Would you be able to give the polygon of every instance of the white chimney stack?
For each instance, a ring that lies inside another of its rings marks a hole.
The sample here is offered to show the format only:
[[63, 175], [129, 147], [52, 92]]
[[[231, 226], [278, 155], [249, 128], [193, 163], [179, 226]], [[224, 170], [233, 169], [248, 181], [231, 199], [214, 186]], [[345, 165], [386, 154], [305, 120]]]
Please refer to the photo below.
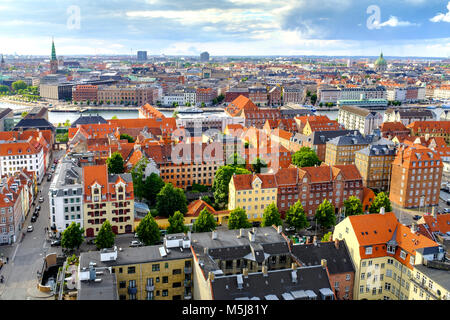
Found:
[[380, 210], [380, 214], [384, 215], [385, 213], [385, 207], [381, 207]]

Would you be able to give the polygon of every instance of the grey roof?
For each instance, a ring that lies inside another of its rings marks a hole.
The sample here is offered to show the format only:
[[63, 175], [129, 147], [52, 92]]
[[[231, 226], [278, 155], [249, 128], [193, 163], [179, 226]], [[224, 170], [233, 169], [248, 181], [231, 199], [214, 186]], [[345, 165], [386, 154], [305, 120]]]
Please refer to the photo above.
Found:
[[435, 113], [431, 110], [430, 110], [423, 108], [412, 108], [408, 109], [404, 108], [400, 108], [396, 109], [392, 108], [388, 108], [385, 113], [390, 113], [394, 112], [399, 114], [401, 118], [416, 117], [426, 117], [435, 118]]
[[304, 142], [311, 143], [314, 145], [327, 144], [325, 143], [332, 139], [341, 136], [346, 135], [354, 131], [355, 130], [333, 130], [331, 131], [316, 131], [312, 133], [309, 135], [304, 135], [300, 133], [298, 133], [292, 136], [290, 140], [294, 142]]
[[129, 182], [133, 182], [131, 173], [123, 173], [121, 174], [108, 174], [108, 183], [115, 183], [118, 177], [120, 176], [124, 181], [128, 183]]
[[192, 257], [191, 250], [187, 249], [183, 249], [183, 251], [179, 248], [170, 249], [170, 253], [163, 257], [162, 257], [159, 249], [163, 245], [156, 245], [152, 246], [147, 246], [132, 248], [123, 248], [122, 251], [118, 250], [117, 255], [117, 259], [113, 261], [106, 261], [102, 262], [100, 258], [100, 251], [84, 252], [80, 254], [80, 268], [88, 268], [90, 262], [96, 263], [97, 267], [105, 267], [116, 266], [154, 262], [161, 262], [179, 259], [188, 259]]
[[108, 122], [101, 116], [97, 115], [93, 116], [94, 115], [83, 116], [83, 115], [73, 122], [71, 126], [72, 128], [76, 128], [78, 126], [76, 125], [93, 124], [105, 124]]
[[313, 115], [315, 114], [310, 110], [306, 109], [280, 109], [280, 113], [282, 117], [288, 117], [293, 118], [298, 116]]
[[327, 260], [327, 266], [330, 274], [338, 274], [355, 272], [355, 270], [347, 247], [345, 241], [339, 241], [338, 250], [335, 246], [335, 242], [321, 242], [316, 245], [312, 244], [294, 245], [292, 247], [292, 255], [301, 263], [308, 266], [320, 264], [322, 259]]
[[327, 143], [338, 145], [367, 145], [371, 143], [376, 139], [374, 135], [369, 135], [363, 136], [359, 131], [355, 131], [355, 133], [353, 134], [349, 134], [341, 136], [339, 136], [328, 141]]
[[365, 155], [374, 156], [380, 156], [387, 155], [392, 156], [396, 154], [396, 149], [393, 145], [389, 144], [389, 145], [378, 144], [374, 144], [355, 152], [360, 153]]
[[102, 279], [98, 282], [92, 281], [80, 281], [80, 287], [77, 294], [77, 300], [118, 300], [117, 287], [116, 282], [116, 273], [110, 273], [106, 268], [101, 276], [97, 275], [97, 279]]
[[1, 108], [0, 111], [0, 119], [4, 118], [6, 116], [13, 111], [12, 109], [8, 108]]
[[48, 120], [40, 118], [38, 119], [26, 119], [24, 118], [19, 121], [16, 125], [14, 129], [14, 131], [20, 130], [18, 129], [21, 128], [38, 128], [42, 130], [50, 130], [55, 131], [55, 128]]
[[[70, 160], [64, 159], [62, 162], [58, 163], [57, 167], [55, 171], [54, 177], [50, 187], [50, 191], [52, 190], [56, 192], [56, 196], [64, 196], [64, 189], [68, 189], [68, 196], [77, 195], [82, 195], [83, 190], [82, 181], [82, 170], [76, 163]], [[71, 192], [76, 188], [76, 193]]]
[[450, 272], [446, 270], [437, 269], [428, 267], [423, 265], [415, 265], [415, 268], [434, 282], [438, 284], [447, 290], [450, 291]]
[[[325, 289], [331, 290], [328, 276], [325, 268], [319, 265], [310, 267], [301, 267], [294, 270], [290, 269], [272, 270], [268, 271], [266, 276], [261, 272], [251, 273], [246, 277], [241, 275], [217, 276], [212, 283], [213, 299], [218, 300], [254, 299], [258, 298], [262, 300], [272, 300], [297, 299], [306, 298], [310, 289], [309, 296], [316, 296], [320, 299], [322, 298], [320, 290]], [[238, 281], [239, 276], [243, 280], [241, 288], [239, 288]], [[292, 276], [294, 271], [295, 277]]]

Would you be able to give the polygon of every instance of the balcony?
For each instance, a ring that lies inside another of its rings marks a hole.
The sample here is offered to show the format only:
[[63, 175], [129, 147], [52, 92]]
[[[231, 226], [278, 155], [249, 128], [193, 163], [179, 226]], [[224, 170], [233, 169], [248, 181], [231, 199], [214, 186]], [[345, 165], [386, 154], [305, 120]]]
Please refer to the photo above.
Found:
[[131, 294], [136, 294], [137, 292], [137, 287], [128, 287], [128, 293]]
[[146, 287], [146, 291], [150, 292], [153, 291], [154, 291], [155, 287], [154, 285], [147, 285]]
[[192, 268], [190, 267], [185, 267], [184, 269], [184, 273], [187, 274], [191, 274], [192, 272]]
[[184, 286], [186, 287], [190, 287], [191, 285], [191, 280], [184, 280]]

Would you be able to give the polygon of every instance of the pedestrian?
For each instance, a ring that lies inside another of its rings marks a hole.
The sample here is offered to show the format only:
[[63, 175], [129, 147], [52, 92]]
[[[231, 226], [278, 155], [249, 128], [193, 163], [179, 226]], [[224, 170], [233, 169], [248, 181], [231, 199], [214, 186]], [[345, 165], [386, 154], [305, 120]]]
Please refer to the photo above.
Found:
[[10, 262], [9, 261], [9, 257], [6, 257], [6, 263]]

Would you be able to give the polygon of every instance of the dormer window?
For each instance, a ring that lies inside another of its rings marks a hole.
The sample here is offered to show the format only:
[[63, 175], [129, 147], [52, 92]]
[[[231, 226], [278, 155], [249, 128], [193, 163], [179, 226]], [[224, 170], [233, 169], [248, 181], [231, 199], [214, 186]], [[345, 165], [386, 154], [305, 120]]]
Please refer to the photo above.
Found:
[[388, 245], [387, 248], [387, 253], [394, 254], [395, 254], [396, 248], [396, 246], [390, 245]]
[[365, 250], [365, 254], [367, 255], [371, 255], [372, 253], [372, 247], [370, 246], [368, 247], [366, 247]]

